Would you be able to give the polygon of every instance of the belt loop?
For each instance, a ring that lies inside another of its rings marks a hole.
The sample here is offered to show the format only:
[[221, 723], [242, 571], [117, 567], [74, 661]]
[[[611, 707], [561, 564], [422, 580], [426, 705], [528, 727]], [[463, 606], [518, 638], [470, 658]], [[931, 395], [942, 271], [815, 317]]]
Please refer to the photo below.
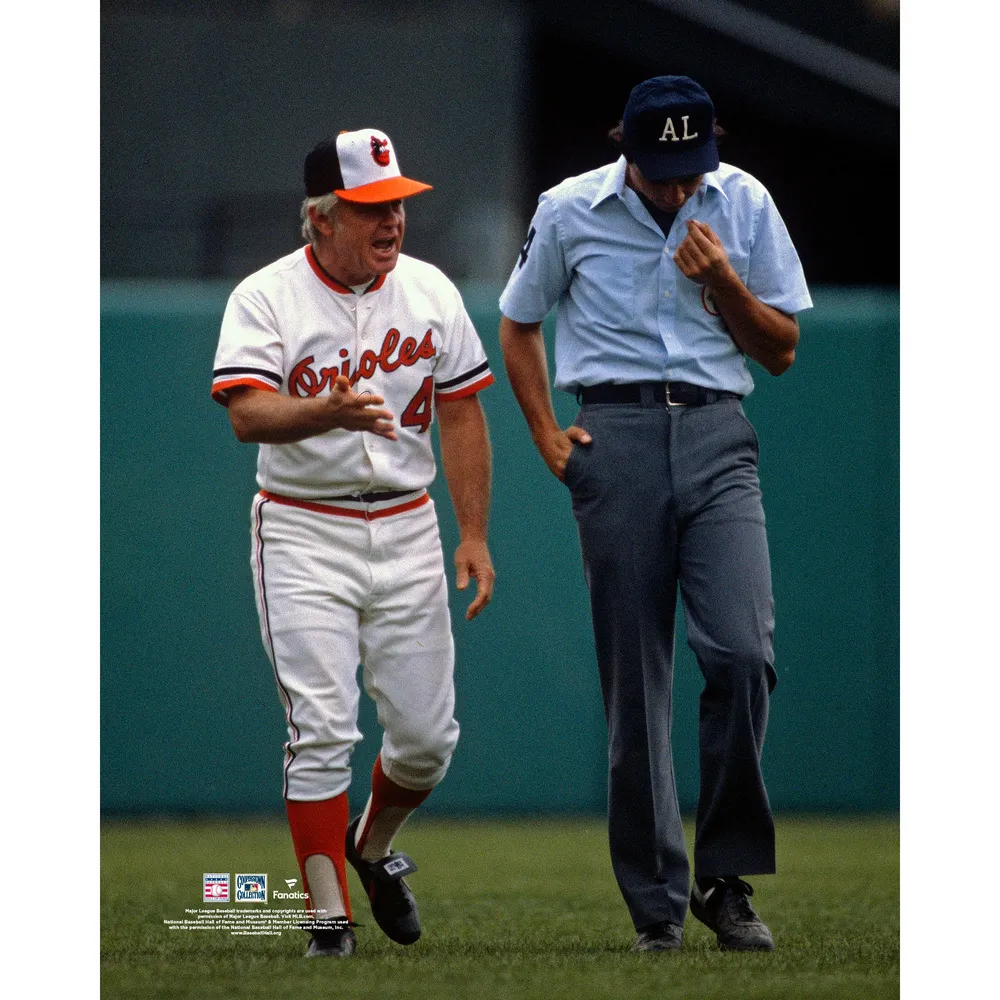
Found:
[[645, 408], [656, 406], [654, 386], [647, 383], [639, 384], [639, 394], [641, 406]]

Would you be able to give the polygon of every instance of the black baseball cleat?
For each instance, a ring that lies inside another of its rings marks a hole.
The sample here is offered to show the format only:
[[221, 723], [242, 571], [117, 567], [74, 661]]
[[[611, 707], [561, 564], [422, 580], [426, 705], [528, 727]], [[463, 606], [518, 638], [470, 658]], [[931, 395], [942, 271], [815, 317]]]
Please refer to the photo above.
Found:
[[695, 882], [690, 899], [690, 910], [694, 916], [716, 933], [719, 946], [722, 950], [745, 951], [770, 951], [775, 948], [771, 932], [755, 912], [748, 899], [754, 892], [749, 884], [736, 877], [719, 878], [700, 879]]
[[403, 853], [393, 852], [376, 861], [370, 862], [363, 859], [358, 853], [355, 846], [355, 836], [360, 816], [348, 826], [345, 847], [346, 858], [356, 871], [367, 894], [376, 923], [391, 940], [404, 945], [412, 944], [420, 938], [421, 930], [417, 906], [412, 892], [403, 877], [417, 870], [417, 866], [410, 857]]
[[303, 928], [311, 931], [311, 937], [306, 953], [306, 958], [323, 957], [347, 957], [354, 954], [356, 947], [356, 937], [346, 917], [314, 921], [303, 925]]
[[636, 952], [656, 952], [681, 950], [683, 945], [683, 927], [669, 922], [660, 922], [638, 930], [638, 936], [632, 950]]

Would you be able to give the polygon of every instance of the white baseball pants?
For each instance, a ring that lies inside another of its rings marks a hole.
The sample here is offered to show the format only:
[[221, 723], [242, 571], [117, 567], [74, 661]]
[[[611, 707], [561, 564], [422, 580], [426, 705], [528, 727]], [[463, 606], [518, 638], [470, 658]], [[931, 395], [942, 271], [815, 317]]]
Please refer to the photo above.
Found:
[[306, 801], [328, 799], [345, 791], [351, 782], [350, 756], [361, 735], [357, 722], [360, 695], [356, 667], [362, 663], [364, 688], [376, 704], [379, 722], [384, 731], [381, 754], [385, 775], [402, 787], [418, 790], [433, 788], [445, 775], [460, 731], [454, 713], [454, 651], [441, 546], [434, 504], [426, 493], [401, 500], [370, 504], [355, 502], [328, 507], [260, 493], [252, 504], [252, 565], [263, 643], [273, 666], [290, 736], [285, 746], [284, 794], [287, 799]]

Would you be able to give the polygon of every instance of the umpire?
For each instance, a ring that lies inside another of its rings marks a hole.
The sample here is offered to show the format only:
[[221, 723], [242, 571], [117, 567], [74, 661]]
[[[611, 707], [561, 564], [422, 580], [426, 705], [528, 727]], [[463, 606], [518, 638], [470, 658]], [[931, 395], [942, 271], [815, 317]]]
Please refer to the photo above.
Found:
[[[679, 585], [689, 639], [705, 679], [699, 714], [700, 784], [690, 908], [728, 950], [772, 950], [772, 935], [748, 902], [753, 890], [740, 876], [775, 872], [774, 826], [760, 767], [770, 693], [776, 684], [772, 640], [774, 617], [768, 550], [758, 477], [758, 441], [739, 403], [753, 388], [747, 357], [779, 376], [792, 364], [799, 335], [796, 313], [812, 305], [799, 260], [779, 213], [764, 186], [748, 173], [718, 160], [714, 107], [704, 88], [685, 76], [658, 76], [635, 86], [612, 138], [622, 153], [616, 162], [566, 180], [542, 194], [518, 260], [501, 299], [500, 340], [507, 372], [535, 444], [550, 470], [570, 488], [590, 597], [597, 656], [609, 735], [609, 836], [613, 868], [638, 934], [636, 951], [679, 949], [689, 900], [689, 868], [676, 792], [670, 741], [676, 593]], [[541, 323], [556, 305], [555, 387], [575, 394], [582, 405], [574, 425], [562, 431], [553, 413]]]

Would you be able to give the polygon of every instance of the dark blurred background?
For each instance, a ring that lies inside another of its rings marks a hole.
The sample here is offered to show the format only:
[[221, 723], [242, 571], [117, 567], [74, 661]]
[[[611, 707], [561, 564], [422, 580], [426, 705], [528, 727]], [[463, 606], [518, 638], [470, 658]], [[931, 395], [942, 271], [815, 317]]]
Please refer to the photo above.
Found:
[[344, 128], [382, 126], [394, 139], [405, 171], [436, 186], [412, 208], [407, 251], [433, 261], [458, 281], [502, 281], [507, 275], [541, 189], [614, 158], [605, 134], [618, 120], [631, 87], [648, 76], [669, 72], [693, 75], [712, 93], [720, 123], [728, 131], [722, 158], [751, 171], [769, 187], [793, 235], [811, 284], [899, 284], [898, 101], [898, 1], [850, 0], [807, 4], [791, 0], [617, 0], [494, 2], [406, 0], [245, 0], [237, 6], [223, 0], [106, 0], [102, 5], [102, 273], [105, 278], [239, 278], [297, 245], [302, 157], [317, 140]]

